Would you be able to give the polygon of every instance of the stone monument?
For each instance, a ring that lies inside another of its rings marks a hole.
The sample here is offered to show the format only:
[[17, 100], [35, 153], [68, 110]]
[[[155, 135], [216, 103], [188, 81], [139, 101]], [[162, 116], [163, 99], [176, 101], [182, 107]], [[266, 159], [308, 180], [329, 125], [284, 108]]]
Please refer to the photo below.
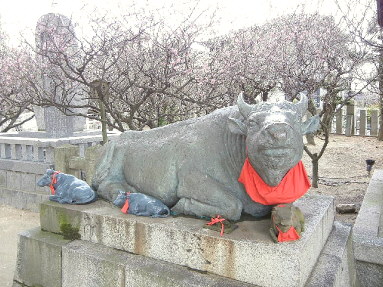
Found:
[[[66, 103], [76, 105], [86, 104], [86, 101], [78, 84], [66, 78], [61, 70], [55, 65], [51, 64], [48, 58], [58, 61], [65, 61], [60, 53], [65, 53], [71, 62], [75, 62], [77, 57], [78, 47], [76, 40], [74, 28], [70, 20], [66, 17], [60, 14], [49, 13], [42, 16], [37, 22], [35, 35], [36, 41], [36, 47], [40, 56], [39, 59], [42, 63], [44, 68], [41, 78], [44, 96], [58, 103]], [[85, 125], [85, 118], [77, 116], [68, 116], [54, 106], [49, 107], [35, 107], [36, 119], [39, 131], [44, 131], [51, 137], [56, 137], [71, 136], [74, 132], [83, 130]], [[67, 114], [86, 113], [86, 109], [80, 108], [75, 108], [70, 111], [66, 111]], [[60, 88], [65, 84], [66, 87], [70, 87], [70, 93]]]

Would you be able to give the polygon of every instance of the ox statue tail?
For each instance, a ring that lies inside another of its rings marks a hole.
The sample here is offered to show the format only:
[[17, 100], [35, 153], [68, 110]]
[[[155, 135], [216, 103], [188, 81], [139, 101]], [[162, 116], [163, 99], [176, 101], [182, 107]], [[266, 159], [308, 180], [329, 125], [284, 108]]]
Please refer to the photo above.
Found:
[[103, 147], [103, 154], [101, 159], [98, 163], [96, 170], [92, 179], [92, 187], [94, 190], [98, 190], [99, 185], [103, 182], [108, 175], [111, 167], [114, 153], [116, 144], [113, 141], [108, 143]]

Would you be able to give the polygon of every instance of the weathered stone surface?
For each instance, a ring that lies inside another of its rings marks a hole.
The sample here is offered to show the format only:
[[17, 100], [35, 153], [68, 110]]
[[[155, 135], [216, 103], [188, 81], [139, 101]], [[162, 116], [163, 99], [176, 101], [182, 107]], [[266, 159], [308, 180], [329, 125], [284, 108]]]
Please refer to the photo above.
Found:
[[46, 232], [41, 231], [40, 228], [36, 228], [22, 232], [19, 236], [18, 253], [15, 273], [14, 278], [14, 282], [30, 286], [38, 286], [61, 287], [62, 268], [61, 263], [61, 247], [70, 241], [62, 239], [62, 236]]
[[197, 287], [201, 286], [212, 287], [257, 287], [253, 285], [232, 280], [222, 277], [200, 273], [181, 266], [141, 256], [134, 255], [129, 253], [109, 248], [99, 244], [90, 243], [85, 241], [74, 241], [63, 247], [63, 287], [76, 287], [80, 286], [87, 287], [101, 286], [106, 287], [124, 286], [135, 287], [142, 287], [146, 286], [155, 287], [182, 287], [186, 286]]
[[383, 286], [383, 265], [376, 264], [363, 261], [357, 261], [357, 271], [358, 277], [360, 281], [360, 285], [363, 287], [372, 287]]
[[382, 226], [383, 198], [383, 170], [375, 170], [370, 182], [357, 218], [354, 225], [353, 232], [353, 240], [355, 256], [357, 266], [358, 276], [361, 282], [362, 286], [383, 286], [383, 277], [381, 272], [383, 265], [383, 235]]
[[0, 170], [0, 187], [6, 187], [6, 171], [4, 170]]
[[0, 162], [0, 170], [3, 170], [17, 172], [29, 173], [38, 174], [44, 174], [46, 169], [49, 168], [49, 163], [39, 162], [29, 162], [18, 160], [1, 159]]
[[55, 165], [55, 169], [60, 171], [64, 173], [72, 174], [76, 176], [74, 173], [69, 170], [69, 159], [74, 156], [78, 156], [79, 154], [79, 147], [74, 145], [73, 145], [66, 144], [59, 147], [56, 147], [54, 153]]
[[30, 192], [18, 191], [2, 188], [0, 194], [0, 204], [3, 204], [15, 207], [16, 208], [30, 210], [38, 213], [40, 203], [46, 201], [49, 197], [48, 193], [44, 194], [40, 194], [36, 192]]
[[21, 190], [28, 191], [35, 191], [36, 189], [36, 175], [31, 173], [20, 173], [21, 181]]
[[316, 287], [321, 286], [325, 287], [330, 286], [334, 287], [355, 286], [359, 286], [359, 283], [357, 279], [354, 259], [351, 234], [351, 226], [340, 222], [334, 222], [333, 228], [317, 262], [309, 279], [305, 286], [306, 287]]
[[78, 227], [81, 239], [102, 244], [106, 246], [189, 267], [198, 270], [212, 273], [245, 282], [262, 286], [303, 286], [316, 262], [321, 250], [325, 243], [332, 227], [334, 216], [333, 198], [325, 197], [310, 197], [301, 198], [296, 204], [306, 216], [306, 228], [300, 241], [277, 244], [273, 243], [269, 235], [270, 220], [250, 221], [238, 222], [239, 228], [235, 231], [222, 237], [216, 232], [203, 228], [206, 221], [190, 218], [178, 217], [162, 218], [156, 219], [122, 214], [119, 209], [113, 207], [108, 203], [100, 201], [84, 206], [74, 206], [62, 205], [51, 202], [46, 202], [41, 205], [41, 225], [43, 230], [60, 233], [60, 224], [67, 222], [74, 227]]
[[21, 175], [19, 172], [9, 171], [7, 173], [7, 180], [6, 178], [7, 183], [7, 187], [11, 189], [18, 190], [22, 189], [21, 188]]
[[87, 242], [79, 241], [74, 241], [63, 248], [63, 259], [62, 263], [63, 267], [62, 278], [62, 287], [76, 287], [81, 286], [86, 287], [101, 286], [106, 287], [125, 286], [125, 265], [129, 263], [131, 255], [125, 252], [119, 251], [99, 245], [92, 244]]

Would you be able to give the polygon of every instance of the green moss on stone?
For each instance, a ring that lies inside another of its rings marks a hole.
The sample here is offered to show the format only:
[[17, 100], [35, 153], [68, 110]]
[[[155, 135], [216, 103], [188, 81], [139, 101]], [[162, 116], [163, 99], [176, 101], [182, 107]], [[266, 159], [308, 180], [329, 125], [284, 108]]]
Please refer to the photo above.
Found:
[[79, 233], [79, 228], [75, 227], [74, 227], [69, 223], [63, 223], [61, 224], [60, 225], [60, 230], [63, 235], [64, 239], [71, 240], [81, 239], [81, 235]]
[[81, 239], [81, 235], [79, 233], [79, 228], [77, 227], [73, 227], [71, 223], [67, 220], [67, 218], [65, 214], [61, 213], [58, 217], [59, 217], [59, 221], [60, 231], [63, 235], [64, 239], [70, 240], [74, 240]]

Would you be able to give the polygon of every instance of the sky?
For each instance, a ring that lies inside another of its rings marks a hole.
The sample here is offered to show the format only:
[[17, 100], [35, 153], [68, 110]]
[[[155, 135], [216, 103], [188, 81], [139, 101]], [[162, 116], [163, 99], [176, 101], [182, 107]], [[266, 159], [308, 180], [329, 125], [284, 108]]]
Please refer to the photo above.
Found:
[[[38, 19], [43, 15], [51, 12], [60, 13], [72, 19], [76, 22], [80, 22], [84, 20], [84, 15], [92, 12], [95, 6], [111, 15], [118, 15], [128, 10], [128, 6], [133, 1], [125, 0], [0, 0], [0, 20], [2, 28], [10, 37], [11, 43], [16, 43], [21, 32], [28, 38], [32, 36]], [[330, 14], [337, 8], [333, 0], [223, 0], [188, 0], [188, 2], [197, 3], [203, 7], [219, 8], [218, 12], [221, 22], [218, 33], [224, 34], [230, 30], [246, 27], [256, 24], [261, 24], [274, 17], [294, 11], [300, 5], [305, 5], [307, 12], [318, 10], [325, 14]], [[141, 0], [135, 1], [144, 7], [159, 7], [163, 5], [176, 5], [187, 0]], [[306, 3], [310, 3], [309, 7]]]

